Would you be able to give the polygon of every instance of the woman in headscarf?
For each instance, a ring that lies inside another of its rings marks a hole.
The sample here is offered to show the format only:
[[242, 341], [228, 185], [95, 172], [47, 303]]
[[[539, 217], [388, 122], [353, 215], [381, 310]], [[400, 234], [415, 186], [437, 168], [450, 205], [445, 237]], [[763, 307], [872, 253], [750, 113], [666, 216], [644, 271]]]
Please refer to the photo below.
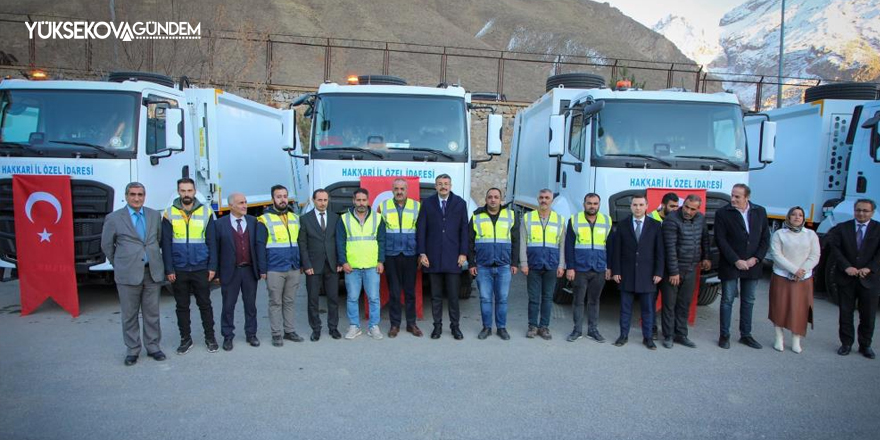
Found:
[[819, 263], [820, 253], [820, 243], [815, 232], [804, 227], [805, 219], [804, 209], [794, 206], [788, 211], [783, 227], [774, 232], [771, 239], [771, 251], [773, 262], [773, 272], [769, 292], [769, 318], [774, 324], [776, 334], [774, 348], [781, 353], [784, 349], [784, 328], [792, 332], [792, 352], [801, 353], [801, 338], [805, 336], [808, 323], [812, 324], [813, 290], [812, 270]]

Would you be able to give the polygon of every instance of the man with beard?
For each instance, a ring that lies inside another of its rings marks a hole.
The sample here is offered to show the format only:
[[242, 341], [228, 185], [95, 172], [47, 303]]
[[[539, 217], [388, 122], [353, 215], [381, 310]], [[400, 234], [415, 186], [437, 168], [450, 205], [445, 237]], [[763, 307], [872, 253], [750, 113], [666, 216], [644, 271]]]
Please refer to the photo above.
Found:
[[529, 297], [527, 338], [538, 336], [546, 340], [552, 339], [549, 329], [552, 306], [552, 296], [556, 287], [557, 279], [563, 277], [565, 265], [564, 258], [565, 225], [563, 217], [551, 209], [554, 197], [550, 189], [545, 188], [540, 191], [537, 197], [539, 208], [524, 215], [520, 235], [520, 263], [523, 274], [527, 276], [527, 288]]
[[177, 191], [179, 195], [165, 211], [162, 223], [162, 249], [166, 278], [172, 284], [176, 305], [176, 313], [181, 340], [177, 353], [181, 355], [186, 354], [194, 344], [191, 337], [190, 306], [191, 296], [195, 296], [203, 327], [206, 347], [210, 353], [218, 352], [219, 347], [215, 337], [213, 311], [210, 296], [209, 282], [214, 276], [214, 272], [209, 270], [210, 261], [216, 258], [216, 252], [213, 245], [215, 232], [214, 214], [211, 208], [200, 203], [195, 197], [195, 182], [189, 178], [182, 178], [177, 181]]
[[358, 188], [353, 195], [353, 207], [343, 214], [338, 223], [336, 237], [338, 261], [345, 273], [345, 283], [347, 294], [347, 311], [350, 327], [344, 338], [350, 340], [362, 335], [358, 302], [362, 288], [365, 290], [369, 307], [369, 315], [368, 336], [379, 341], [383, 336], [379, 327], [380, 315], [380, 275], [384, 272], [385, 234], [384, 220], [377, 214], [370, 211], [369, 194], [366, 189]]
[[401, 310], [400, 291], [404, 293], [406, 313], [406, 331], [420, 338], [423, 334], [416, 324], [416, 304], [415, 289], [418, 267], [416, 243], [416, 228], [420, 203], [407, 197], [408, 185], [406, 179], [398, 178], [392, 182], [393, 199], [386, 200], [378, 207], [385, 222], [386, 230], [385, 262], [389, 292], [389, 299], [388, 303], [390, 326], [388, 334], [389, 338], [395, 338], [399, 332], [401, 321]]
[[283, 339], [301, 343], [303, 339], [294, 331], [294, 299], [300, 283], [300, 255], [298, 245], [298, 238], [300, 227], [299, 217], [290, 209], [288, 202], [288, 190], [283, 185], [274, 185], [270, 191], [273, 203], [258, 220], [256, 241], [257, 245], [257, 252], [264, 256], [260, 261], [259, 274], [265, 274], [268, 293], [268, 308], [273, 347], [283, 347]]
[[570, 219], [566, 233], [565, 248], [566, 278], [574, 283], [574, 329], [567, 339], [570, 343], [582, 338], [585, 296], [587, 300], [588, 336], [601, 344], [606, 341], [598, 331], [599, 300], [606, 280], [610, 279], [611, 274], [607, 266], [606, 244], [612, 228], [612, 221], [610, 217], [599, 212], [600, 196], [595, 193], [587, 193], [584, 199], [584, 210]]

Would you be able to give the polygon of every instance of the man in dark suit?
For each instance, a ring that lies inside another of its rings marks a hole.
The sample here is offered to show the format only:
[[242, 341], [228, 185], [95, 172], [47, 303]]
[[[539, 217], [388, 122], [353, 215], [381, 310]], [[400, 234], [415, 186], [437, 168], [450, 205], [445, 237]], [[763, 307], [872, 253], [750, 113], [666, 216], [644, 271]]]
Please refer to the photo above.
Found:
[[615, 341], [614, 346], [624, 346], [627, 342], [631, 323], [633, 299], [638, 295], [641, 312], [643, 343], [648, 349], [657, 350], [652, 337], [652, 329], [655, 312], [654, 302], [658, 284], [662, 278], [665, 261], [661, 228], [661, 223], [647, 216], [647, 197], [643, 194], [636, 194], [631, 201], [631, 216], [618, 223], [611, 239], [611, 265], [612, 279], [620, 285], [621, 295], [620, 328], [620, 337]]
[[451, 177], [445, 173], [435, 179], [436, 194], [426, 199], [422, 204], [417, 223], [417, 247], [420, 263], [424, 268], [424, 272], [429, 274], [432, 296], [432, 311], [434, 322], [434, 328], [430, 338], [438, 339], [442, 332], [442, 305], [443, 297], [447, 297], [451, 332], [456, 340], [464, 339], [459, 327], [459, 294], [462, 266], [465, 264], [469, 246], [468, 239], [468, 212], [467, 203], [460, 197], [451, 192]]
[[854, 205], [854, 219], [835, 226], [830, 233], [832, 256], [836, 261], [836, 270], [834, 278], [838, 285], [839, 298], [839, 337], [842, 345], [838, 351], [839, 355], [849, 355], [854, 339], [854, 323], [853, 314], [858, 302], [859, 319], [858, 336], [859, 352], [869, 359], [875, 359], [875, 354], [871, 346], [880, 292], [880, 229], [880, 222], [871, 219], [876, 209], [876, 203], [870, 199], [858, 199]]
[[161, 214], [154, 210], [144, 207], [145, 189], [141, 183], [131, 182], [125, 188], [126, 206], [107, 215], [102, 233], [101, 246], [102, 251], [114, 268], [114, 276], [119, 295], [124, 342], [127, 348], [127, 354], [124, 360], [126, 367], [136, 364], [142, 346], [139, 325], [139, 314], [144, 315], [143, 343], [149, 356], [160, 362], [167, 358], [160, 348], [161, 333], [160, 329], [159, 300], [161, 284], [164, 278], [164, 264], [160, 253], [161, 231]]
[[338, 294], [339, 278], [338, 274], [343, 268], [337, 264], [336, 233], [339, 216], [335, 213], [328, 210], [329, 194], [325, 189], [316, 189], [313, 194], [314, 209], [301, 217], [301, 229], [298, 239], [302, 267], [306, 275], [306, 283], [308, 298], [308, 319], [312, 330], [310, 341], [320, 340], [321, 322], [319, 314], [319, 297], [322, 286], [326, 295], [328, 310], [327, 314], [329, 335], [334, 339], [340, 339], [341, 335], [337, 328], [338, 324]]
[[736, 184], [732, 187], [730, 204], [716, 211], [714, 231], [715, 241], [720, 253], [718, 272], [722, 285], [722, 297], [720, 309], [720, 328], [719, 347], [728, 349], [730, 336], [729, 330], [734, 299], [740, 294], [740, 343], [756, 349], [763, 348], [751, 335], [752, 323], [752, 314], [757, 285], [762, 275], [762, 267], [759, 263], [764, 259], [769, 248], [770, 238], [766, 212], [763, 207], [750, 203], [750, 188], [744, 184]]
[[228, 198], [230, 209], [230, 215], [216, 222], [215, 246], [219, 257], [212, 260], [212, 269], [220, 280], [223, 303], [221, 319], [221, 330], [224, 340], [222, 347], [226, 352], [233, 349], [235, 307], [240, 292], [244, 308], [246, 341], [253, 347], [258, 347], [260, 342], [256, 335], [257, 330], [256, 301], [257, 282], [260, 278], [265, 279], [267, 275], [258, 273], [258, 267], [265, 267], [261, 259], [266, 257], [256, 251], [256, 218], [247, 214], [247, 201], [245, 195], [240, 193], [233, 193]]

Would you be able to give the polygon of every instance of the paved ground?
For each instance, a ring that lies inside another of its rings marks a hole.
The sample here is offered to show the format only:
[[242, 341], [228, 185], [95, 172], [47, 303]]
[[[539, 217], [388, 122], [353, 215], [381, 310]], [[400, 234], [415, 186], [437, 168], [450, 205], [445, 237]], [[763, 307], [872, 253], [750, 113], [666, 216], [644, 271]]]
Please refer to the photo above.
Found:
[[[239, 335], [234, 351], [208, 354], [201, 342], [185, 357], [172, 354], [178, 342], [173, 297], [162, 297], [163, 348], [170, 358], [160, 363], [143, 356], [135, 367], [125, 367], [117, 298], [112, 287], [81, 288], [81, 317], [72, 319], [52, 303], [28, 317], [19, 317], [17, 282], [0, 286], [0, 439], [199, 438], [223, 439], [360, 438], [454, 439], [553, 438], [645, 438], [656, 439], [717, 438], [876, 439], [880, 423], [880, 361], [870, 361], [857, 354], [844, 358], [837, 355], [837, 308], [822, 300], [816, 300], [815, 329], [808, 334], [802, 355], [769, 349], [774, 332], [767, 316], [766, 281], [759, 290], [754, 335], [766, 348], [757, 351], [736, 343], [728, 351], [716, 347], [718, 304], [699, 308], [699, 319], [690, 336], [700, 347], [648, 350], [639, 344], [640, 330], [632, 330], [630, 344], [622, 348], [585, 340], [570, 344], [563, 339], [571, 327], [571, 307], [554, 306], [553, 341], [525, 339], [526, 299], [524, 276], [514, 276], [508, 327], [514, 338], [506, 342], [495, 337], [479, 342], [479, 302], [475, 298], [462, 303], [464, 341], [453, 341], [447, 330], [439, 341], [403, 334], [396, 339], [337, 341], [325, 336], [318, 342], [288, 343], [281, 349], [270, 346], [264, 285], [258, 295], [259, 333], [264, 345], [253, 349]], [[617, 299], [603, 299], [600, 330], [611, 341], [617, 336]], [[303, 288], [297, 299], [297, 330], [308, 335]], [[220, 291], [213, 292], [215, 316], [219, 317]], [[422, 329], [430, 330], [429, 319], [420, 322]], [[200, 325], [197, 310], [193, 307], [194, 324]], [[240, 305], [236, 323], [243, 325]]]

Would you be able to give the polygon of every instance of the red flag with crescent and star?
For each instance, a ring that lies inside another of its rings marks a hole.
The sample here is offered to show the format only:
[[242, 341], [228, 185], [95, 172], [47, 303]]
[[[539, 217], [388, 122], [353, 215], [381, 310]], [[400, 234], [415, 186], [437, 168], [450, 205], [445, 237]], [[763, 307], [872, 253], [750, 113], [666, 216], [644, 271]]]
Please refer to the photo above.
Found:
[[27, 315], [36, 310], [47, 298], [52, 298], [64, 309], [75, 317], [79, 315], [79, 307], [74, 260], [74, 239], [70, 176], [13, 175], [13, 191], [17, 262], [20, 283], [21, 315]]

